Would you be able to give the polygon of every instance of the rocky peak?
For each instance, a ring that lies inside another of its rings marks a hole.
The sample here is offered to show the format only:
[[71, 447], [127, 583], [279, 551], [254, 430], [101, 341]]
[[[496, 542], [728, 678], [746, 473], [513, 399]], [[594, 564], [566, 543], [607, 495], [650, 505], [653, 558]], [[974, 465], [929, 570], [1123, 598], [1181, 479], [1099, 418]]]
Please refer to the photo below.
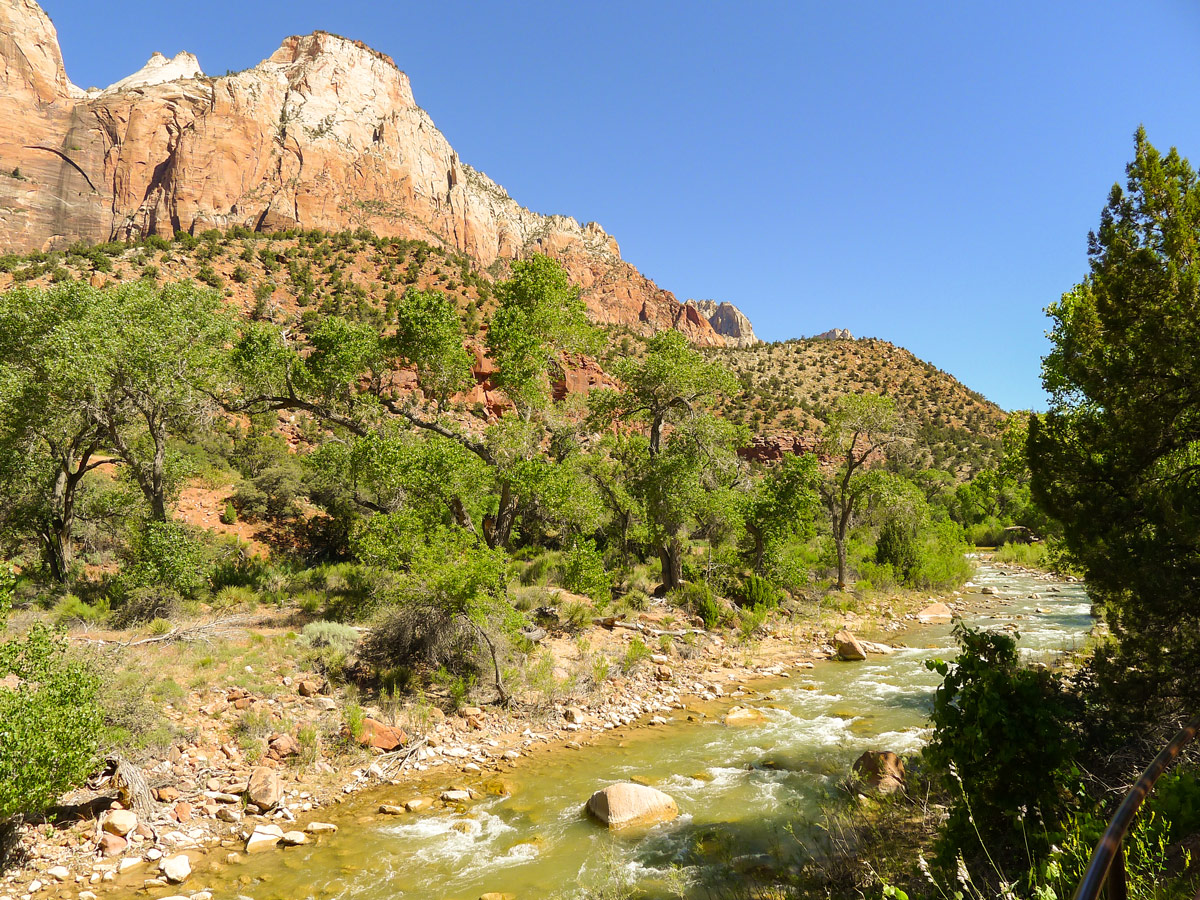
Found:
[[853, 336], [848, 329], [834, 328], [820, 334], [813, 336], [813, 340], [827, 340], [831, 341], [850, 340], [854, 340]]
[[203, 77], [203, 72], [196, 57], [189, 52], [180, 52], [174, 58], [169, 59], [159, 52], [155, 52], [141, 69], [109, 86], [103, 93], [143, 87], [184, 79]]
[[705, 300], [688, 300], [687, 304], [695, 307], [709, 322], [715, 332], [723, 337], [727, 346], [743, 348], [752, 346], [760, 342], [754, 332], [751, 322], [735, 305], [728, 301]]

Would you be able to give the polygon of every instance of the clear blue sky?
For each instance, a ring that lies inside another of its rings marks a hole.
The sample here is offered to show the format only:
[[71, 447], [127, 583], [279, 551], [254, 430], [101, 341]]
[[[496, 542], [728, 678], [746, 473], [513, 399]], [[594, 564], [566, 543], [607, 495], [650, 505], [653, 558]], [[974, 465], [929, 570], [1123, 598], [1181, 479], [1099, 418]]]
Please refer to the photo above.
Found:
[[605, 2], [258, 2], [207, 0], [200, 4], [43, 0], [59, 31], [69, 76], [81, 86], [106, 85], [139, 68], [152, 52], [193, 51], [209, 75], [253, 65], [273, 51], [284, 36], [321, 28], [357, 38], [391, 55], [412, 79], [414, 94], [466, 161], [485, 171], [530, 209], [598, 221], [619, 240], [625, 257], [680, 298], [712, 298], [737, 302], [766, 340], [783, 339], [841, 326], [903, 345], [1009, 409], [1044, 405], [1038, 372], [1047, 323], [1042, 310], [1086, 272], [1086, 237], [1132, 151], [1132, 133], [1143, 122], [1153, 143], [1200, 160], [1200, 4], [1192, 0], [1049, 0], [1005, 2]]

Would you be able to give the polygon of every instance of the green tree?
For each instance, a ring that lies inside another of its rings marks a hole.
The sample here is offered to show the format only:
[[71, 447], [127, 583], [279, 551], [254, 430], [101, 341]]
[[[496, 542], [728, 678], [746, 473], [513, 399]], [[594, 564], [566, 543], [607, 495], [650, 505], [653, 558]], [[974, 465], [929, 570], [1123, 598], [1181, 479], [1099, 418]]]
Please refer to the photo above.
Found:
[[755, 481], [745, 501], [744, 521], [747, 533], [751, 540], [751, 564], [756, 575], [762, 575], [768, 558], [774, 549], [790, 536], [811, 534], [815, 517], [820, 507], [817, 489], [820, 479], [816, 458], [811, 453], [803, 456], [789, 455]]
[[110, 444], [144, 494], [153, 519], [166, 522], [168, 498], [172, 489], [167, 440], [174, 435], [187, 435], [210, 420], [219, 407], [215, 398], [226, 388], [227, 346], [234, 334], [232, 321], [217, 293], [199, 289], [189, 281], [158, 287], [146, 281], [119, 284], [99, 292], [79, 337], [80, 345], [67, 351], [68, 362], [77, 364], [89, 379], [92, 395], [84, 405], [88, 415], [102, 426]]
[[439, 410], [444, 409], [452, 395], [473, 385], [471, 358], [465, 349], [462, 324], [454, 304], [443, 293], [409, 288], [405, 292], [398, 308], [396, 340], [400, 358], [415, 366], [419, 384], [426, 396], [435, 401]]
[[25, 814], [40, 812], [63, 793], [81, 782], [98, 761], [103, 718], [97, 699], [101, 680], [90, 667], [70, 654], [63, 636], [37, 624], [25, 635], [0, 642], [0, 680], [15, 675], [17, 686], [0, 688], [0, 845], [4, 844], [2, 832]]
[[838, 470], [825, 480], [820, 489], [822, 500], [829, 515], [837, 562], [837, 589], [846, 590], [847, 553], [846, 548], [849, 533], [865, 512], [876, 481], [867, 470], [870, 464], [883, 458], [888, 450], [906, 437], [893, 399], [871, 394], [841, 396], [829, 416], [822, 438], [822, 450], [838, 462]]
[[590, 399], [595, 423], [604, 424], [618, 422], [646, 428], [645, 458], [627, 457], [627, 463], [637, 471], [634, 491], [644, 505], [651, 541], [661, 561], [664, 589], [673, 589], [683, 584], [683, 555], [692, 531], [703, 525], [730, 521], [738, 512], [731, 490], [739, 472], [735, 450], [744, 436], [731, 422], [714, 417], [707, 407], [718, 393], [736, 390], [736, 380], [719, 362], [708, 360], [688, 345], [685, 337], [677, 331], [662, 331], [649, 339], [644, 357], [624, 360], [613, 368], [625, 388], [621, 391], [595, 391]]
[[496, 366], [495, 383], [513, 403], [519, 416], [527, 420], [551, 398], [551, 380], [562, 376], [564, 354], [593, 354], [598, 346], [597, 332], [588, 323], [578, 287], [571, 284], [567, 272], [552, 258], [539, 254], [513, 263], [510, 277], [496, 284], [494, 289], [497, 305], [489, 324], [486, 343], [490, 355]]
[[1028, 443], [1034, 499], [1062, 525], [1067, 549], [1083, 568], [1093, 599], [1103, 602], [1119, 647], [1107, 678], [1124, 689], [1130, 707], [1151, 716], [1167, 708], [1192, 709], [1200, 695], [1200, 489], [1200, 237], [1200, 182], [1189, 162], [1174, 149], [1163, 156], [1139, 128], [1125, 186], [1113, 185], [1097, 230], [1089, 236], [1089, 274], [1047, 310], [1053, 322], [1052, 349], [1043, 362], [1043, 383], [1051, 398], [1048, 412], [1031, 420]]
[[[99, 291], [75, 280], [44, 290], [22, 286], [0, 294], [0, 487], [4, 498], [2, 518], [11, 530], [35, 535], [51, 577], [59, 581], [67, 579], [74, 561], [74, 533], [81, 494], [87, 473], [114, 460], [102, 454], [108, 434], [87, 408], [96, 384], [88, 377], [98, 366], [85, 340], [87, 319], [99, 302]], [[71, 350], [77, 340], [85, 346]]]

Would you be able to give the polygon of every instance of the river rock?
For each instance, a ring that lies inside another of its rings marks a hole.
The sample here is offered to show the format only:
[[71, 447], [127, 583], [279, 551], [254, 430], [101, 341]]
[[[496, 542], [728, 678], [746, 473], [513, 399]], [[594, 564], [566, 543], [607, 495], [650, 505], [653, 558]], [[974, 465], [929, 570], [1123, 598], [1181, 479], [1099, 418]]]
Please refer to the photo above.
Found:
[[97, 847], [102, 856], [107, 858], [119, 855], [127, 848], [127, 842], [125, 838], [110, 832], [104, 832], [99, 839]]
[[753, 708], [735, 706], [729, 710], [724, 719], [724, 725], [731, 727], [738, 727], [762, 725], [767, 723], [768, 719], [761, 711]]
[[903, 761], [895, 752], [867, 750], [853, 763], [853, 771], [866, 785], [883, 794], [890, 794], [903, 789], [904, 785], [905, 769]]
[[627, 782], [614, 784], [594, 793], [587, 803], [587, 811], [610, 829], [650, 825], [675, 819], [679, 813], [677, 805], [673, 798], [663, 792], [651, 787]]
[[943, 624], [951, 622], [953, 617], [953, 611], [944, 603], [937, 602], [929, 605], [917, 613], [917, 620], [923, 624]]
[[408, 743], [408, 736], [403, 730], [383, 723], [371, 718], [364, 718], [362, 725], [362, 731], [359, 741], [363, 746], [379, 749], [388, 752], [398, 749]]
[[269, 849], [275, 846], [283, 839], [284, 833], [278, 825], [257, 825], [247, 840], [245, 848], [247, 853], [254, 853]]
[[302, 845], [308, 842], [308, 837], [304, 832], [297, 830], [292, 830], [284, 833], [280, 841], [283, 846], [297, 846]]
[[479, 900], [515, 900], [515, 895], [510, 893], [496, 892], [487, 892], [479, 896]]
[[838, 658], [847, 661], [854, 661], [865, 660], [867, 656], [866, 651], [856, 637], [847, 630], [843, 629], [836, 634], [834, 640]]
[[431, 807], [434, 801], [432, 799], [422, 797], [409, 800], [404, 803], [404, 807], [408, 812], [413, 813], [422, 811]]
[[385, 804], [378, 807], [378, 812], [382, 814], [396, 816], [405, 814], [405, 809], [400, 806]]
[[136, 828], [138, 821], [136, 814], [132, 810], [118, 809], [111, 809], [104, 815], [103, 830], [123, 838]]
[[170, 884], [182, 884], [190, 876], [192, 869], [190, 859], [185, 855], [179, 855], [164, 858], [160, 863], [160, 871]]
[[317, 822], [313, 821], [306, 826], [305, 831], [310, 834], [335, 833], [338, 829], [338, 825], [331, 823]]
[[465, 802], [471, 800], [471, 795], [469, 790], [446, 790], [441, 795], [441, 800], [448, 803], [452, 803]]
[[247, 793], [250, 801], [265, 811], [275, 807], [283, 797], [283, 786], [279, 774], [270, 768], [258, 767], [252, 771], [247, 788]]

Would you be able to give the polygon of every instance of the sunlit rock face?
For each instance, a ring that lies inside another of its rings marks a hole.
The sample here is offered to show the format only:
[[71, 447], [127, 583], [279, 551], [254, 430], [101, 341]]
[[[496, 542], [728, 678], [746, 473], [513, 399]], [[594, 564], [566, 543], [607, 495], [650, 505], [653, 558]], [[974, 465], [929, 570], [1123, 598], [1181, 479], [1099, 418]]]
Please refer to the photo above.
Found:
[[600, 323], [625, 325], [643, 333], [674, 327], [702, 346], [726, 344], [706, 316], [679, 301], [622, 259], [617, 242], [598, 225], [562, 216], [541, 216], [522, 207], [487, 176], [464, 163], [414, 99], [408, 78], [390, 58], [360, 43], [324, 32], [287, 38], [276, 52], [253, 68], [218, 78], [205, 77], [194, 55], [153, 56], [144, 68], [103, 90], [81, 91], [68, 80], [53, 23], [33, 0], [0, 1], [0, 249], [19, 252], [63, 247], [80, 240], [91, 242], [238, 226], [270, 231], [295, 227], [339, 230], [365, 227], [381, 235], [422, 239], [466, 253], [483, 269], [540, 252], [557, 257], [581, 286], [592, 317]]

